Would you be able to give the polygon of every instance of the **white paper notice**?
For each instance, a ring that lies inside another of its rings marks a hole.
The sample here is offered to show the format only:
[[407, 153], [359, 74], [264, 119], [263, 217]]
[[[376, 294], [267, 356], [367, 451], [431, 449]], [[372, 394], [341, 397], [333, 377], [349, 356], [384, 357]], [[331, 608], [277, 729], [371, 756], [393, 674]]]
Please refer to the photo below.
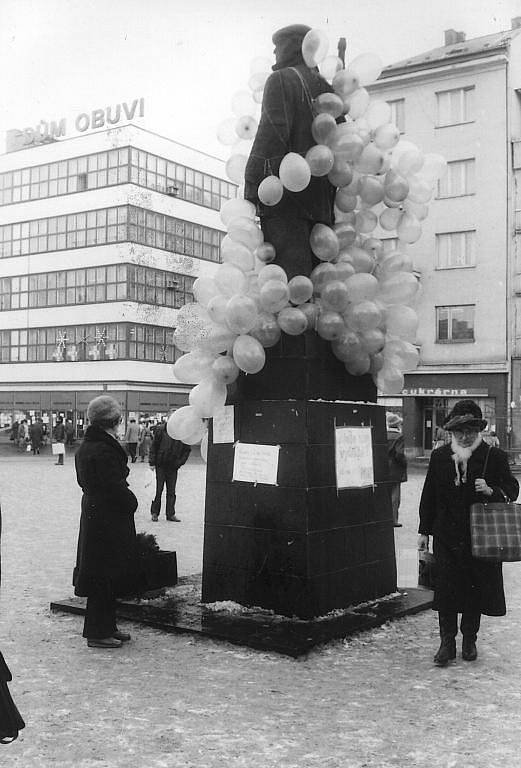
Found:
[[233, 443], [235, 440], [234, 425], [234, 405], [228, 405], [214, 411], [213, 416], [213, 443]]
[[235, 446], [234, 458], [233, 475], [232, 479], [235, 481], [242, 481], [256, 484], [260, 483], [264, 484], [273, 485], [277, 484], [278, 465], [280, 446], [276, 445], [265, 445], [242, 443], [237, 442]]
[[374, 481], [373, 456], [372, 452], [371, 427], [336, 427], [335, 432], [335, 456], [337, 488], [367, 487], [373, 485]]

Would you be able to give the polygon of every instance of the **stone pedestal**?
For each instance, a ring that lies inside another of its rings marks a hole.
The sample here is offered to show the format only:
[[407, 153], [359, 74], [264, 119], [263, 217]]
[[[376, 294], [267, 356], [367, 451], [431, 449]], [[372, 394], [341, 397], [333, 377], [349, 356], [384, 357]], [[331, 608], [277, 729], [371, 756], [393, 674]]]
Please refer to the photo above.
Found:
[[[280, 445], [277, 486], [232, 482], [234, 444], [213, 444], [211, 426], [208, 455], [202, 593], [203, 603], [226, 600], [273, 609], [276, 613], [304, 618], [318, 617], [332, 610], [375, 599], [396, 590], [393, 523], [387, 484], [388, 469], [385, 410], [374, 403], [376, 392], [371, 377], [349, 377], [343, 365], [331, 354], [330, 345], [312, 332], [296, 338], [284, 336], [277, 347], [269, 351], [265, 368], [258, 375], [242, 377], [230, 400], [235, 406], [235, 441]], [[335, 426], [371, 426], [375, 485], [371, 487], [337, 490], [335, 468]]]

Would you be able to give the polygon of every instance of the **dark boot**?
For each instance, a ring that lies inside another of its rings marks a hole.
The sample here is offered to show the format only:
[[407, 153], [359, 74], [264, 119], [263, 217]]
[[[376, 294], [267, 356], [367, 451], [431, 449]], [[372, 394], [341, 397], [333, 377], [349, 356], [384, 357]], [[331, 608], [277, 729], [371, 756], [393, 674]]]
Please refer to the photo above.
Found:
[[440, 646], [434, 657], [434, 665], [444, 667], [451, 661], [455, 660], [456, 656], [456, 644], [455, 639], [457, 632], [457, 614], [443, 614], [439, 613], [439, 622], [441, 642]]
[[462, 647], [462, 658], [467, 661], [472, 661], [476, 660], [478, 655], [476, 645], [477, 636], [480, 625], [480, 614], [468, 613], [464, 613], [462, 616], [460, 627], [463, 636]]

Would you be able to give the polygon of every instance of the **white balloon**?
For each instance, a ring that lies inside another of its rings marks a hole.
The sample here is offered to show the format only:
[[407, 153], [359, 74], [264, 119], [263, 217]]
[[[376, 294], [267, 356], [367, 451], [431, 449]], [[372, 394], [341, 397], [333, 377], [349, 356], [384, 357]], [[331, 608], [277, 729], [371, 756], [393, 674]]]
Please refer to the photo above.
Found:
[[290, 152], [284, 156], [280, 164], [279, 171], [279, 177], [285, 188], [293, 192], [299, 192], [304, 190], [309, 184], [311, 177], [311, 172], [308, 164], [302, 156], [294, 152]]
[[383, 68], [383, 65], [380, 59], [376, 54], [370, 53], [362, 53], [350, 62], [347, 68], [349, 72], [354, 72], [357, 76], [361, 85], [366, 85], [372, 83], [377, 80], [381, 73]]
[[256, 210], [254, 205], [249, 201], [237, 198], [232, 198], [225, 201], [222, 205], [220, 211], [220, 217], [223, 224], [226, 228], [235, 218], [248, 218], [253, 220], [256, 215]]
[[313, 68], [322, 62], [326, 56], [329, 44], [327, 35], [321, 30], [317, 29], [311, 29], [306, 34], [302, 43], [302, 55], [307, 66]]

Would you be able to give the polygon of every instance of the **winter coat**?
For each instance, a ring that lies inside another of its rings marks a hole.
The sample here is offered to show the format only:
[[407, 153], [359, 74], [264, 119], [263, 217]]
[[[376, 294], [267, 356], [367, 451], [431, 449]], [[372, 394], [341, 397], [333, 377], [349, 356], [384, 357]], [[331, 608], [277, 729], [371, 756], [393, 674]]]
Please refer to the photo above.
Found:
[[43, 424], [37, 421], [31, 424], [29, 428], [29, 432], [31, 443], [34, 448], [40, 448], [42, 443], [43, 435]]
[[55, 425], [53, 432], [53, 437], [54, 441], [59, 442], [64, 442], [65, 436], [65, 429], [64, 424], [60, 422]]
[[186, 462], [191, 451], [190, 447], [178, 440], [174, 440], [168, 434], [166, 430], [166, 422], [157, 426], [155, 430], [149, 454], [149, 462], [150, 466], [161, 466], [170, 469], [178, 469]]
[[112, 595], [124, 595], [133, 591], [138, 577], [136, 558], [136, 536], [134, 516], [138, 503], [126, 480], [129, 473], [127, 455], [117, 440], [102, 429], [92, 425], [87, 430], [83, 441], [75, 457], [77, 480], [83, 491], [76, 566], [74, 570], [73, 581], [76, 595], [87, 596], [102, 589]]
[[404, 439], [402, 434], [399, 430], [389, 429], [387, 432], [389, 467], [389, 480], [394, 483], [401, 483], [407, 481], [407, 461], [405, 453]]
[[137, 443], [139, 435], [139, 429], [140, 429], [138, 424], [134, 422], [135, 423], [129, 423], [125, 432], [124, 441], [128, 443]]
[[441, 612], [458, 612], [469, 611], [498, 616], [506, 613], [501, 564], [473, 558], [471, 553], [470, 532], [470, 505], [475, 502], [495, 502], [504, 500], [503, 492], [510, 500], [516, 500], [519, 490], [519, 484], [510, 471], [507, 455], [500, 448], [491, 448], [484, 478], [493, 491], [492, 497], [475, 492], [475, 480], [482, 477], [489, 446], [482, 441], [468, 460], [466, 482], [456, 485], [457, 476], [450, 443], [432, 452], [420, 502], [420, 517], [419, 534], [433, 535], [433, 550], [436, 560], [437, 572], [433, 608]]
[[303, 62], [291, 67], [286, 67], [272, 73], [265, 83], [260, 121], [245, 171], [245, 198], [257, 205], [260, 217], [300, 218], [331, 225], [334, 219], [333, 206], [335, 190], [326, 176], [320, 177], [312, 176], [307, 189], [297, 193], [285, 189], [281, 201], [273, 206], [266, 206], [258, 202], [257, 188], [265, 177], [273, 174], [278, 175], [281, 161], [287, 153], [294, 152], [304, 156], [316, 142], [311, 133], [311, 127], [314, 116], [312, 101], [322, 93], [332, 92], [331, 86], [314, 70], [309, 68]]

